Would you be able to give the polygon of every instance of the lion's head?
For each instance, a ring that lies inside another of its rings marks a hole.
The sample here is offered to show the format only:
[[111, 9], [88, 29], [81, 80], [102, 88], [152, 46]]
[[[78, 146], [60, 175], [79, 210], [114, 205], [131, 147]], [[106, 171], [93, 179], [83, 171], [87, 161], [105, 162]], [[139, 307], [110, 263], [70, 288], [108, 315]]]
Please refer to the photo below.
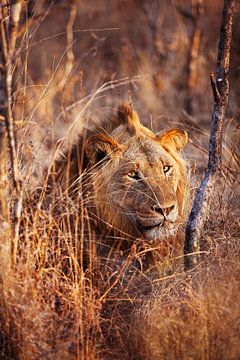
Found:
[[70, 158], [70, 180], [76, 184], [80, 174], [85, 172], [84, 183], [89, 202], [89, 211], [95, 214], [95, 218], [99, 219], [99, 223], [106, 228], [111, 229], [120, 238], [143, 238], [149, 241], [154, 240], [161, 240], [175, 234], [183, 218], [184, 206], [187, 189], [185, 162], [179, 154], [189, 139], [185, 131], [177, 129], [172, 129], [159, 134], [155, 134], [141, 124], [137, 115], [131, 105], [120, 105], [117, 117], [108, 131], [103, 128], [92, 134], [85, 134], [85, 139], [81, 138], [79, 144], [72, 147]]

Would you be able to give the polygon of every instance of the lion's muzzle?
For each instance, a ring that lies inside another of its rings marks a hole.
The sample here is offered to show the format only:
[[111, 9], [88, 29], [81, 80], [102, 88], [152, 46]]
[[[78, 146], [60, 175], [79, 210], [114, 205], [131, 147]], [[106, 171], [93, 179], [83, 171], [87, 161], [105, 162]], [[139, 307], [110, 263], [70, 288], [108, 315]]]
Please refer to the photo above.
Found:
[[146, 217], [146, 214], [142, 215], [137, 212], [137, 220], [139, 227], [140, 231], [146, 238], [150, 240], [154, 240], [158, 238], [161, 239], [164, 233], [164, 237], [168, 233], [172, 235], [174, 223], [175, 223], [178, 217], [178, 209], [177, 204], [171, 204], [171, 206], [165, 206], [167, 207], [156, 205], [153, 206], [150, 213]]

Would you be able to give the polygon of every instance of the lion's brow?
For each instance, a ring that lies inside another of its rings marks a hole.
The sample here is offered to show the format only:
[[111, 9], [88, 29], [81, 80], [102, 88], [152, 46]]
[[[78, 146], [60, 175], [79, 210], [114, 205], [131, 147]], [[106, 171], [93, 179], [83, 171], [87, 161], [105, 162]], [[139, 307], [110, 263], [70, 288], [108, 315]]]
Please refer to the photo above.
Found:
[[126, 155], [133, 159], [137, 159], [135, 158], [138, 157], [145, 160], [145, 162], [151, 165], [152, 164], [157, 164], [161, 161], [162, 157], [164, 161], [165, 155], [167, 158], [167, 155], [159, 144], [155, 144], [153, 139], [148, 139], [144, 137], [138, 137], [134, 139], [136, 141], [131, 141], [129, 144], [128, 150], [126, 151]]

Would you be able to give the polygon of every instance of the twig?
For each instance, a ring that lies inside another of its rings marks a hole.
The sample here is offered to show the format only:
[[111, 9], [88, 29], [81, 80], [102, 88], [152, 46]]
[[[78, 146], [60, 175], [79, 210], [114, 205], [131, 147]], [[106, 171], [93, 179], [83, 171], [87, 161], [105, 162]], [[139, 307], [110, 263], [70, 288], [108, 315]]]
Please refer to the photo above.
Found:
[[229, 84], [228, 80], [229, 72], [229, 64], [232, 35], [233, 19], [235, 8], [235, 0], [224, 0], [222, 19], [218, 49], [218, 53], [216, 73], [216, 83], [211, 75], [211, 81], [214, 99], [214, 103], [212, 115], [210, 136], [209, 145], [209, 156], [208, 167], [204, 178], [196, 194], [191, 212], [188, 221], [186, 229], [184, 251], [186, 255], [192, 253], [192, 256], [185, 256], [185, 270], [191, 269], [198, 263], [200, 256], [200, 240], [203, 227], [207, 218], [212, 196], [214, 191], [216, 180], [221, 172], [222, 164], [222, 132], [226, 109], [228, 101], [229, 89]]
[[214, 100], [216, 103], [220, 101], [221, 100], [221, 96], [216, 85], [216, 83], [214, 79], [214, 75], [212, 74], [210, 74], [210, 80], [213, 93], [214, 99]]

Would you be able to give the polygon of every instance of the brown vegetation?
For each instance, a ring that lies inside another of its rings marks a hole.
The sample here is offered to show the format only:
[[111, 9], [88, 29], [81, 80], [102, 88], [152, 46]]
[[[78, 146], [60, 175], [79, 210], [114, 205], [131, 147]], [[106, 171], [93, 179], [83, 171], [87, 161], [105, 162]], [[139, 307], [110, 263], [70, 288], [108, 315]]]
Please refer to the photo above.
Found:
[[[92, 230], [91, 218], [84, 199], [79, 191], [77, 198], [73, 198], [68, 186], [66, 192], [53, 177], [51, 194], [45, 170], [50, 170], [62, 144], [69, 149], [68, 137], [63, 139], [68, 132], [75, 141], [83, 128], [111, 114], [119, 103], [130, 98], [145, 124], [155, 133], [170, 128], [183, 127], [190, 135], [190, 142], [185, 151], [191, 173], [192, 195], [201, 177], [206, 161], [206, 150], [212, 102], [209, 74], [214, 69], [217, 39], [222, 7], [218, 1], [203, 1], [204, 10], [198, 20], [193, 15], [195, 2], [149, 1], [94, 2], [88, 1], [25, 1], [18, 34], [13, 85], [13, 111], [17, 142], [16, 148], [18, 167], [23, 183], [23, 205], [20, 228], [16, 227], [18, 238], [15, 264], [7, 277], [1, 270], [0, 295], [0, 359], [100, 359], [236, 359], [240, 358], [239, 327], [239, 236], [239, 126], [237, 126], [239, 95], [236, 84], [239, 80], [238, 32], [233, 33], [233, 56], [229, 74], [232, 87], [224, 130], [222, 174], [216, 186], [216, 193], [202, 237], [202, 262], [188, 273], [180, 272], [164, 276], [155, 272], [145, 272], [135, 263], [147, 249], [132, 247], [126, 252], [112, 247], [106, 256], [98, 256], [99, 233]], [[9, 210], [13, 211], [16, 203], [10, 187], [8, 198]], [[197, 57], [192, 56], [193, 39], [198, 35]], [[189, 58], [194, 63], [189, 71]], [[195, 85], [189, 89], [192, 77]]]

